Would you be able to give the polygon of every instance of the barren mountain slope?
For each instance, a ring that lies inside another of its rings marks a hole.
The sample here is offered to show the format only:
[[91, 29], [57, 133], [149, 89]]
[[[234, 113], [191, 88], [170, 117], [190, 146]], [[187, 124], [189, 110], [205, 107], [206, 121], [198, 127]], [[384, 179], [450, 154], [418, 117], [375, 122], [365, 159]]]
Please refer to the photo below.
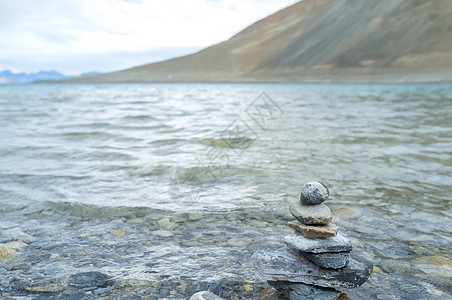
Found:
[[87, 78], [76, 79], [71, 81], [98, 82], [204, 81], [209, 82], [223, 81], [232, 82], [332, 82], [433, 82], [452, 81], [452, 0], [305, 0], [280, 11], [253, 24], [228, 40], [190, 55], [169, 60]]

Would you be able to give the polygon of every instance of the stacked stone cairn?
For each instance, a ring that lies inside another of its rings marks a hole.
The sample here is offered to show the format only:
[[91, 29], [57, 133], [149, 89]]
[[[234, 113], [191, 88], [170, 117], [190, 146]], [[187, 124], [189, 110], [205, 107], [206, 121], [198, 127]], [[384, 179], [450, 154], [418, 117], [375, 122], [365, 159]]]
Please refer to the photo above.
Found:
[[373, 266], [368, 262], [361, 259], [351, 258], [352, 245], [348, 236], [340, 231], [333, 222], [333, 217], [329, 208], [323, 202], [329, 197], [329, 191], [325, 184], [318, 182], [308, 182], [302, 188], [300, 200], [292, 201], [289, 208], [290, 212], [296, 220], [288, 222], [288, 226], [294, 229], [293, 233], [285, 237], [285, 241], [288, 246], [277, 251], [271, 251], [257, 250], [252, 257], [254, 266], [258, 273], [273, 287], [282, 293], [290, 300], [323, 299], [337, 300], [344, 289], [357, 287], [363, 284], [371, 274]]

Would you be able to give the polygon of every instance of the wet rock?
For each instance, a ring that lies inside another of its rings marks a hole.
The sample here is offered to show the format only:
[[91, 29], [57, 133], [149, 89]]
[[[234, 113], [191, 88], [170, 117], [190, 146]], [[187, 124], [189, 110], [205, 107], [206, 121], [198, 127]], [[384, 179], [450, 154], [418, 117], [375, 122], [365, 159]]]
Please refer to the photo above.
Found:
[[97, 288], [104, 288], [108, 286], [112, 283], [107, 275], [99, 272], [93, 271], [95, 272], [87, 272], [75, 274], [69, 277], [69, 284], [75, 287], [80, 288], [87, 290], [93, 290]]
[[111, 233], [113, 236], [118, 237], [123, 237], [127, 234], [123, 231], [119, 230], [112, 230]]
[[157, 223], [160, 227], [164, 227], [168, 226], [172, 224], [169, 218], [168, 217], [164, 217], [157, 221]]
[[331, 288], [325, 288], [299, 283], [295, 283], [279, 281], [268, 281], [268, 283], [280, 292], [284, 293], [289, 300], [335, 300], [339, 298], [340, 294], [341, 293]]
[[48, 265], [44, 267], [44, 272], [42, 272], [46, 275], [51, 275], [56, 274], [64, 270], [62, 268], [59, 264], [48, 264]]
[[295, 249], [299, 250], [303, 252], [314, 253], [337, 252], [348, 252], [352, 250], [352, 245], [350, 240], [348, 236], [339, 231], [335, 237], [323, 238], [306, 238], [301, 234], [295, 231], [291, 234], [286, 236], [285, 239], [286, 244]]
[[61, 295], [61, 297], [55, 299], [68, 300], [82, 300], [87, 299], [87, 295], [82, 291], [76, 291], [78, 290], [70, 292], [70, 294], [66, 295], [65, 294]]
[[338, 228], [335, 224], [331, 223], [327, 225], [322, 226], [316, 225], [307, 225], [303, 224], [297, 220], [293, 220], [295, 221], [290, 221], [288, 222], [288, 226], [300, 233], [309, 238], [318, 238], [333, 237], [337, 235]]
[[339, 269], [343, 267], [347, 266], [350, 260], [350, 252], [340, 252], [336, 253], [303, 253], [303, 256], [308, 259], [316, 265], [320, 267], [334, 269]]
[[60, 258], [60, 255], [56, 253], [52, 253], [50, 256], [50, 259], [56, 259]]
[[377, 274], [383, 274], [383, 273], [382, 269], [377, 266], [374, 266], [372, 272], [372, 273]]
[[94, 294], [96, 295], [100, 295], [110, 292], [113, 288], [113, 286], [109, 286], [105, 288], [96, 288], [98, 289], [94, 290]]
[[263, 279], [275, 281], [286, 281], [313, 285], [331, 288], [352, 288], [360, 286], [367, 280], [371, 273], [373, 266], [369, 263], [364, 261], [358, 261], [352, 258], [346, 267], [336, 270], [320, 268], [301, 255], [296, 251], [286, 248], [276, 251], [270, 251], [258, 250], [253, 254], [252, 259], [255, 268]]
[[244, 247], [248, 246], [251, 242], [251, 239], [247, 238], [233, 238], [228, 240], [227, 243], [229, 246], [238, 247]]
[[303, 224], [308, 225], [326, 225], [332, 222], [333, 217], [331, 211], [327, 206], [323, 204], [315, 205], [302, 205], [299, 201], [293, 200], [290, 204], [289, 209], [290, 213], [299, 221]]
[[203, 292], [207, 291], [212, 293], [218, 296], [223, 296], [223, 293], [221, 285], [215, 282], [198, 282], [194, 284], [193, 284], [191, 288], [190, 289], [189, 294], [194, 294], [198, 292]]
[[19, 241], [13, 241], [15, 242], [1, 243], [0, 244], [0, 262], [5, 263], [9, 262], [17, 258], [20, 253], [21, 249], [22, 249], [28, 246], [26, 243]]
[[202, 215], [198, 213], [188, 213], [188, 219], [191, 221], [197, 221], [202, 219]]
[[329, 196], [329, 191], [326, 185], [320, 182], [307, 182], [302, 188], [300, 196], [300, 200], [302, 204], [307, 205], [316, 205], [320, 204], [326, 200]]
[[259, 300], [286, 300], [287, 298], [282, 293], [278, 291], [274, 288], [271, 286], [269, 286], [263, 290], [259, 295]]
[[19, 240], [27, 243], [31, 243], [34, 239], [32, 236], [24, 232], [18, 228], [9, 228], [11, 229], [2, 230], [2, 240], [5, 241], [19, 241]]
[[153, 234], [160, 237], [169, 237], [173, 235], [174, 234], [169, 231], [165, 230], [154, 230], [156, 231], [152, 231], [152, 235]]
[[16, 271], [20, 270], [23, 271], [27, 271], [31, 268], [29, 264], [25, 263], [21, 263], [19, 264], [15, 264], [7, 265], [5, 268], [9, 271]]
[[412, 260], [412, 265], [413, 269], [418, 269], [425, 273], [440, 277], [448, 278], [452, 278], [452, 260], [439, 256], [423, 256]]
[[25, 289], [27, 292], [38, 293], [51, 293], [58, 292], [63, 290], [63, 287], [60, 285], [56, 283], [52, 282], [48, 282], [41, 285], [38, 285], [29, 287], [25, 287]]
[[190, 300], [223, 300], [225, 299], [221, 298], [214, 294], [208, 291], [202, 291], [195, 294], [191, 297], [190, 296]]

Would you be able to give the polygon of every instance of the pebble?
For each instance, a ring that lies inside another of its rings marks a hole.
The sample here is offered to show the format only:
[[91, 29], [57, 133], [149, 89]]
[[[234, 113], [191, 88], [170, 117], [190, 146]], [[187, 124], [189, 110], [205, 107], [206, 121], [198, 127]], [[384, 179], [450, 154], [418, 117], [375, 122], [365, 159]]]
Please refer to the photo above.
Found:
[[435, 255], [436, 256], [423, 256], [415, 259], [411, 261], [413, 269], [418, 269], [424, 272], [433, 276], [437, 276], [452, 279], [452, 260], [447, 258]]
[[24, 242], [27, 243], [31, 243], [34, 239], [32, 236], [24, 232], [18, 228], [9, 228], [11, 229], [2, 230], [2, 238], [10, 241], [15, 241], [19, 240]]
[[259, 295], [259, 300], [285, 300], [287, 299], [285, 296], [270, 285], [262, 291]]
[[344, 267], [348, 265], [350, 260], [350, 252], [339, 252], [337, 253], [319, 253], [321, 254], [313, 253], [303, 253], [303, 256], [308, 259], [316, 265], [320, 267], [332, 269], [339, 269]]
[[168, 217], [164, 217], [157, 221], [157, 224], [161, 227], [165, 227], [171, 225], [171, 222], [169, 218]]
[[306, 238], [301, 234], [295, 231], [291, 234], [286, 236], [285, 239], [286, 244], [293, 248], [303, 252], [314, 253], [337, 252], [348, 252], [352, 250], [352, 245], [350, 240], [348, 236], [340, 231], [338, 233], [335, 237], [323, 238]]
[[225, 299], [221, 298], [214, 294], [208, 291], [200, 291], [202, 292], [198, 292], [192, 296], [191, 296], [190, 300], [223, 300]]
[[12, 242], [4, 243], [0, 243], [0, 262], [5, 263], [14, 260], [19, 254], [20, 250], [28, 246], [26, 243], [19, 241], [14, 241]]
[[301, 283], [331, 288], [353, 288], [362, 285], [369, 277], [372, 271], [372, 265], [365, 261], [358, 261], [352, 258], [347, 266], [341, 269], [340, 271], [318, 267], [296, 251], [286, 248], [275, 251], [269, 251], [259, 250], [254, 253], [252, 257], [252, 261], [256, 270], [263, 280], [284, 281], [288, 281], [297, 283]]
[[227, 243], [229, 246], [238, 247], [244, 247], [248, 246], [251, 242], [251, 239], [247, 238], [233, 238], [228, 240]]
[[307, 182], [302, 188], [300, 196], [300, 200], [302, 204], [307, 205], [316, 205], [320, 204], [326, 200], [329, 196], [329, 191], [326, 185], [320, 182]]
[[153, 233], [151, 234], [161, 237], [169, 237], [173, 235], [174, 234], [169, 231], [165, 230], [156, 230], [151, 232]]
[[52, 283], [48, 283], [46, 284], [28, 287], [25, 287], [25, 290], [32, 293], [51, 293], [58, 292], [62, 290], [62, 288], [60, 285]]
[[334, 300], [338, 299], [341, 293], [335, 289], [319, 287], [314, 286], [301, 283], [296, 283], [277, 281], [268, 281], [268, 283], [280, 292], [284, 293], [289, 300]]
[[17, 264], [6, 265], [5, 269], [11, 271], [15, 271], [20, 270], [27, 271], [32, 267], [29, 264], [25, 263], [21, 263]]
[[122, 237], [126, 235], [127, 234], [123, 231], [119, 230], [113, 230], [112, 229], [111, 234], [117, 237]]
[[90, 272], [86, 272], [74, 274], [69, 277], [69, 284], [78, 288], [89, 290], [93, 290], [100, 287], [105, 288], [111, 284], [109, 277], [105, 274], [95, 271]]
[[327, 225], [321, 226], [311, 225], [307, 225], [303, 224], [297, 220], [293, 220], [288, 222], [288, 226], [293, 229], [302, 234], [306, 237], [309, 238], [318, 238], [333, 237], [337, 235], [338, 227], [333, 223], [331, 223]]
[[215, 282], [200, 281], [192, 285], [189, 291], [189, 294], [194, 294], [200, 292], [209, 292], [215, 295], [218, 295], [223, 296], [222, 286], [219, 283]]
[[188, 213], [188, 219], [191, 221], [196, 221], [202, 219], [202, 215], [198, 213]]
[[304, 205], [297, 201], [291, 201], [289, 208], [290, 213], [294, 216], [297, 220], [306, 225], [326, 225], [332, 222], [333, 217], [331, 211], [327, 206], [323, 204], [315, 205]]

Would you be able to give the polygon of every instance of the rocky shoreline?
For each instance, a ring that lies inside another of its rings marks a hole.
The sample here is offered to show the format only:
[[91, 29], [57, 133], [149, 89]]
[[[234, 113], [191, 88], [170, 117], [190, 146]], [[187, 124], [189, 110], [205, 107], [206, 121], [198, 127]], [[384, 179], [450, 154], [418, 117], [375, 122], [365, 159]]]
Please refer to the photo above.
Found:
[[[278, 233], [289, 234], [294, 230], [286, 225], [292, 218], [287, 211], [287, 205], [291, 199], [284, 199], [285, 209], [278, 209], [283, 205], [224, 212], [176, 212], [143, 208], [119, 208], [49, 202], [29, 205], [6, 205], [0, 208], [0, 299], [7, 299], [160, 299], [187, 299], [197, 292], [208, 290], [225, 299], [259, 299], [259, 295], [264, 292], [267, 285], [253, 270], [251, 256], [258, 249], [274, 251], [284, 246], [284, 241]], [[354, 212], [336, 205], [333, 210], [340, 218], [338, 226], [351, 233], [351, 240], [357, 253], [368, 253], [377, 264], [370, 279], [362, 286], [346, 293], [352, 299], [377, 298], [387, 294], [397, 295], [401, 299], [446, 299], [452, 292], [447, 290], [448, 281], [440, 279], [448, 274], [440, 275], [426, 287], [427, 278], [396, 272], [401, 265], [394, 265], [395, 261], [375, 258], [379, 250], [377, 241], [360, 243], [351, 227], [344, 220]], [[442, 264], [435, 272], [448, 266], [448, 259], [437, 260]], [[420, 270], [410, 266], [415, 272], [419, 274]], [[428, 264], [434, 266], [438, 262], [433, 261]], [[427, 263], [422, 261], [420, 267]]]

